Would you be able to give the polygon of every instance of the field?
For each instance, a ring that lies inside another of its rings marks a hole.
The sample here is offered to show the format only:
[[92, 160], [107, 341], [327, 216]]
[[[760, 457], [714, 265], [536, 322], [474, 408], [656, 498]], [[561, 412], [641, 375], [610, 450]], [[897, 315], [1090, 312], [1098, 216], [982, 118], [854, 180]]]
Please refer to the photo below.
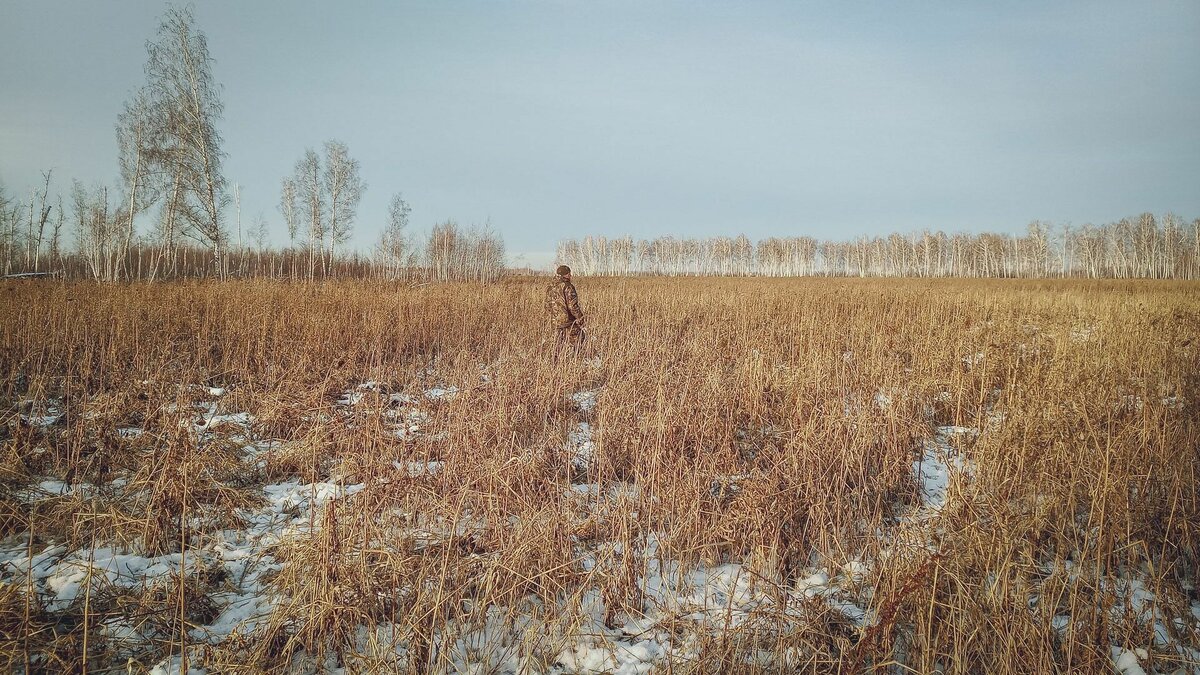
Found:
[[1200, 284], [1170, 282], [577, 278], [591, 336], [582, 354], [555, 361], [541, 301], [543, 279], [512, 279], [487, 285], [365, 283], [187, 282], [150, 285], [7, 282], [0, 288], [0, 669], [5, 671], [630, 673], [815, 672], [1200, 672], [1200, 415]]

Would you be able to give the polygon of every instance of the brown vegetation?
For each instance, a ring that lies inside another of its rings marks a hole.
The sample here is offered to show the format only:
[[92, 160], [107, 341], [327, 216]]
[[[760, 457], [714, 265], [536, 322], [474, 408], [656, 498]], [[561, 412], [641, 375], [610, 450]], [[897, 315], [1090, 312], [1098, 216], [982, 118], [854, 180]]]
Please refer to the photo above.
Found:
[[[267, 281], [141, 285], [9, 282], [0, 289], [0, 387], [6, 416], [0, 429], [1, 669], [148, 668], [172, 653], [217, 671], [282, 671], [304, 661], [366, 672], [436, 671], [509, 653], [530, 672], [550, 671], [591, 626], [588, 609], [600, 601], [604, 625], [670, 646], [655, 663], [662, 672], [882, 671], [899, 662], [918, 672], [1091, 672], [1111, 667], [1114, 649], [1145, 648], [1145, 669], [1196, 668], [1199, 546], [1200, 287], [1180, 282], [577, 279], [589, 317], [587, 354], [554, 363], [537, 280], [515, 279], [491, 285], [293, 284]], [[263, 544], [262, 590], [273, 602], [247, 630], [204, 645], [190, 631], [216, 620], [238, 580], [219, 550], [269, 496], [262, 486], [291, 480], [316, 503], [326, 483], [340, 493], [316, 508], [286, 506], [277, 541]], [[88, 575], [73, 602], [57, 604], [35, 589], [34, 558], [57, 545], [62, 554], [117, 549], [161, 561], [172, 572], [138, 586]], [[691, 568], [738, 563], [756, 601], [701, 608], [667, 604], [644, 583], [650, 569]], [[943, 426], [962, 429], [941, 434], [966, 469], [952, 474], [941, 509], [925, 504], [913, 469]], [[570, 452], [583, 422], [590, 424], [591, 452]], [[822, 569], [831, 578], [819, 594], [803, 592]], [[67, 484], [57, 495], [37, 493], [47, 478]], [[596, 391], [594, 408], [576, 394]]]

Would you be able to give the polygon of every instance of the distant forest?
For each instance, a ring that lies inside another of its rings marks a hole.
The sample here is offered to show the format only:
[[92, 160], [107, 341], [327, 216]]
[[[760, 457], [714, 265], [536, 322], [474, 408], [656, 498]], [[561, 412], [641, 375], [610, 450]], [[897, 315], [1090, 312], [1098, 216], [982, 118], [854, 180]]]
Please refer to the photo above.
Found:
[[1032, 222], [1024, 235], [923, 232], [882, 237], [862, 237], [849, 241], [820, 240], [810, 237], [767, 238], [754, 242], [744, 236], [697, 239], [668, 237], [650, 239], [589, 237], [559, 241], [556, 258], [585, 275], [799, 276], [1094, 278], [1200, 279], [1200, 218], [1187, 223], [1171, 213], [1159, 218], [1147, 212], [1138, 217], [1100, 226], [1056, 227], [1044, 222]]

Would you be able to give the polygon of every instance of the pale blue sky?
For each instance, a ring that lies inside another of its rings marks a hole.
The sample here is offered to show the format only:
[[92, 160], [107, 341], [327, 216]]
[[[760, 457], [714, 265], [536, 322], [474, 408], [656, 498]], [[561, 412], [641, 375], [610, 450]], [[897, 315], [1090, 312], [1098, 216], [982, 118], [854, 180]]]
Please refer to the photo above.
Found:
[[[365, 251], [378, 236], [390, 195], [400, 190], [411, 203], [414, 230], [448, 218], [465, 225], [489, 222], [504, 235], [510, 252], [544, 265], [558, 238], [585, 234], [706, 236], [711, 234], [802, 235], [831, 238], [933, 229], [1019, 231], [1033, 218], [1075, 223], [1106, 222], [1147, 210], [1200, 217], [1200, 2], [969, 3], [631, 2], [346, 2], [209, 0], [195, 6], [224, 88], [226, 177], [242, 185], [244, 223], [263, 212], [280, 244], [287, 238], [276, 209], [279, 182], [303, 151], [334, 137], [347, 143], [368, 184], [352, 244]], [[77, 2], [0, 0], [0, 178], [11, 192], [27, 193], [43, 169], [52, 168], [63, 192], [71, 179], [116, 182], [114, 125], [121, 103], [143, 82], [144, 41], [152, 36], [164, 4], [158, 1]]]

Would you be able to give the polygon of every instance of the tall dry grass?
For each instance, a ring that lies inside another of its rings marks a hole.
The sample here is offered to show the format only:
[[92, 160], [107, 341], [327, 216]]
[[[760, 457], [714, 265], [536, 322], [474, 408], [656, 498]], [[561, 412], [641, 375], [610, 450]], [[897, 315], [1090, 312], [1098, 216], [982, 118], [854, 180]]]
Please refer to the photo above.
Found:
[[[0, 312], [0, 391], [7, 413], [0, 456], [0, 533], [35, 550], [60, 542], [70, 550], [116, 545], [148, 555], [184, 554], [181, 573], [138, 596], [103, 587], [65, 609], [50, 610], [9, 572], [0, 591], [0, 667], [42, 670], [148, 666], [188, 644], [187, 629], [212, 619], [206, 599], [222, 587], [211, 571], [186, 567], [186, 556], [222, 531], [243, 527], [240, 514], [263, 498], [256, 487], [290, 478], [366, 486], [359, 493], [312, 513], [309, 526], [270, 549], [280, 568], [267, 584], [279, 602], [256, 631], [188, 655], [217, 671], [283, 671], [303, 656], [365, 672], [449, 670], [454, 639], [485, 626], [509, 626], [512, 643], [471, 646], [519, 652], [529, 669], [549, 669], [580, 624], [592, 591], [613, 627], [641, 614], [648, 599], [639, 582], [648, 558], [682, 567], [742, 562], [760, 587], [781, 597], [810, 571], [864, 560], [868, 570], [852, 582], [870, 617], [861, 627], [816, 602], [797, 615], [780, 611], [705, 633], [685, 615], [658, 621], [690, 649], [659, 667], [670, 672], [872, 671], [902, 663], [915, 672], [1093, 672], [1111, 667], [1111, 647], [1147, 646], [1154, 668], [1198, 667], [1154, 639], [1155, 622], [1113, 611], [1130, 578], [1142, 581], [1173, 640], [1200, 645], [1189, 609], [1197, 599], [1200, 285], [1175, 283], [666, 279], [578, 279], [591, 334], [582, 359], [553, 360], [538, 280], [518, 279], [487, 286], [242, 282], [115, 286], [8, 282]], [[971, 477], [952, 482], [946, 508], [930, 518], [913, 518], [922, 501], [912, 471], [926, 440], [947, 424], [981, 431], [956, 437]], [[180, 413], [212, 400], [202, 386], [228, 389], [219, 407], [253, 414], [255, 435], [276, 443], [264, 463], [249, 462], [235, 439], [201, 441], [180, 426]], [[431, 386], [456, 386], [459, 395], [427, 403], [422, 433], [398, 438], [386, 422], [395, 403], [371, 392], [348, 413], [336, 398], [366, 380], [418, 398]], [[98, 626], [131, 614], [152, 625], [137, 652], [125, 653]], [[581, 468], [563, 448], [581, 419], [596, 433], [594, 461]], [[98, 487], [30, 502], [22, 492], [46, 477]], [[52, 402], [66, 414], [45, 429], [21, 420]], [[579, 483], [621, 488], [613, 498], [579, 501]], [[395, 462], [444, 462], [440, 471], [409, 476]], [[595, 411], [579, 411], [570, 396], [580, 390], [598, 391]]]

